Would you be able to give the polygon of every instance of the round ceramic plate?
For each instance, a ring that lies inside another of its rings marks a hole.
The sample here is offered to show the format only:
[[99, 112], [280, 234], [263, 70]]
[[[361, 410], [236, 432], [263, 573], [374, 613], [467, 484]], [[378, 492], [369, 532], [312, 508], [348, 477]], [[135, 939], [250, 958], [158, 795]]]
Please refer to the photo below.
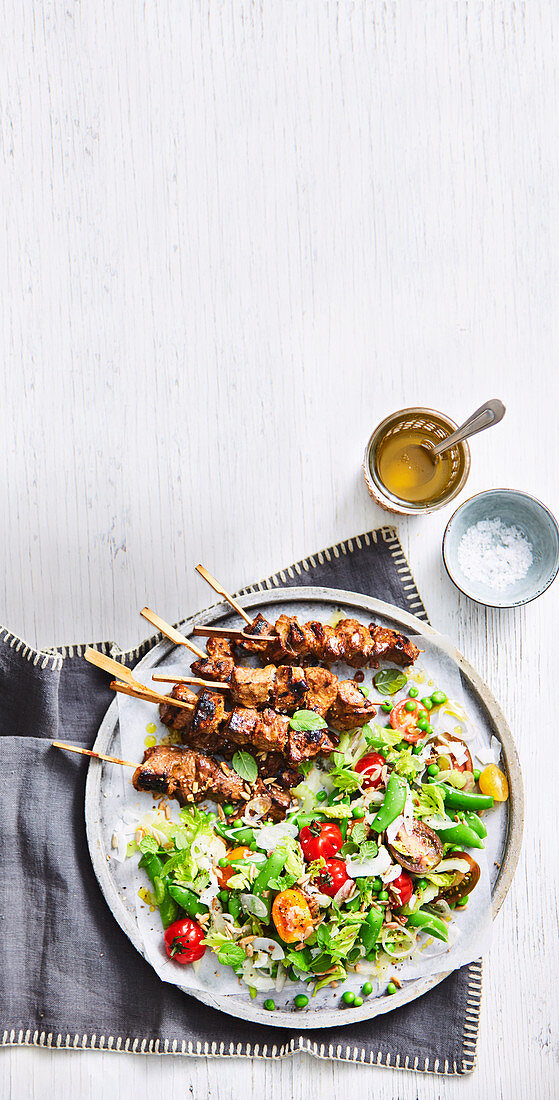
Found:
[[[492, 735], [498, 738], [509, 779], [510, 799], [492, 810], [486, 849], [490, 868], [493, 916], [499, 910], [512, 880], [520, 851], [523, 817], [523, 787], [517, 752], [510, 731], [500, 707], [481, 678], [458, 651], [451, 649], [451, 657], [460, 670], [467, 710], [489, 746]], [[92, 759], [88, 772], [85, 806], [86, 826], [91, 859], [103, 894], [118, 923], [140, 953], [144, 953], [137, 923], [134, 897], [128, 896], [122, 882], [122, 865], [111, 857], [115, 799], [122, 798], [123, 770]], [[311, 618], [326, 621], [337, 611], [367, 623], [372, 620], [410, 635], [424, 635], [448, 654], [448, 643], [437, 642], [438, 634], [426, 623], [395, 607], [362, 595], [338, 590], [311, 587], [282, 589], [245, 596], [238, 601], [254, 615], [258, 610], [273, 622], [282, 612], [297, 616], [303, 621]], [[231, 1015], [263, 1024], [301, 1029], [339, 1026], [374, 1017], [420, 997], [444, 978], [446, 973], [405, 982], [402, 989], [393, 996], [369, 997], [361, 1008], [340, 1010], [334, 995], [329, 1003], [314, 1004], [312, 998], [307, 1010], [295, 1013], [291, 1008], [279, 1009], [271, 1015], [240, 986], [238, 995], [219, 996], [202, 990], [192, 994], [204, 1003]], [[94, 745], [95, 750], [119, 756], [121, 752], [117, 700], [108, 709]], [[242, 625], [227, 604], [219, 604], [182, 623], [182, 630], [188, 637], [195, 624]], [[168, 662], [176, 647], [165, 638], [153, 647], [135, 668], [145, 670], [154, 669]], [[143, 745], [138, 745], [138, 761], [143, 753]]]

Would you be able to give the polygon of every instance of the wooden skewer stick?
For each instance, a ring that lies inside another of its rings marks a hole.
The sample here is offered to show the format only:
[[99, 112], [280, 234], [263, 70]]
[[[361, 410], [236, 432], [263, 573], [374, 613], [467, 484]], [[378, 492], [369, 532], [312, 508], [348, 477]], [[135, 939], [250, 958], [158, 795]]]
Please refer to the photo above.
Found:
[[230, 685], [226, 683], [209, 681], [195, 677], [166, 676], [153, 674], [152, 677], [153, 681], [178, 684], [193, 684], [212, 691], [230, 691]]
[[[91, 647], [87, 647], [84, 655], [86, 660], [117, 678], [117, 682], [121, 685], [126, 684], [128, 689], [125, 693], [155, 703], [168, 702], [167, 697], [161, 695], [135, 679], [132, 673], [126, 666]], [[177, 700], [177, 705], [190, 705]], [[117, 691], [122, 689], [113, 688]]]
[[250, 625], [251, 620], [245, 611], [238, 603], [200, 563], [194, 568], [202, 577], [214, 590], [217, 594], [222, 595], [234, 610], [244, 619], [246, 623]]
[[276, 635], [249, 635], [238, 629], [219, 627], [211, 627], [195, 626], [193, 632], [196, 636], [207, 637], [222, 637], [240, 642], [249, 641], [263, 643], [277, 643], [278, 639]]
[[137, 686], [117, 681], [112, 681], [110, 687], [118, 693], [124, 694], [141, 700], [153, 703], [162, 703], [186, 709], [194, 710], [195, 704], [180, 700], [170, 698], [142, 685]]
[[93, 648], [88, 646], [85, 651], [84, 656], [87, 661], [107, 672], [113, 676], [117, 676], [119, 680], [128, 682], [135, 685], [137, 682], [134, 678], [132, 673], [126, 666], [110, 657]]
[[191, 650], [196, 656], [203, 660], [207, 660], [207, 655], [200, 649], [187, 639], [186, 637], [149, 608], [145, 607], [141, 610], [140, 614], [155, 627], [160, 632], [175, 644], [184, 646]]
[[84, 755], [97, 759], [103, 760], [120, 765], [131, 767], [135, 769], [138, 767], [138, 763], [135, 763], [108, 755], [104, 753], [98, 752], [55, 740], [51, 744], [57, 748]]

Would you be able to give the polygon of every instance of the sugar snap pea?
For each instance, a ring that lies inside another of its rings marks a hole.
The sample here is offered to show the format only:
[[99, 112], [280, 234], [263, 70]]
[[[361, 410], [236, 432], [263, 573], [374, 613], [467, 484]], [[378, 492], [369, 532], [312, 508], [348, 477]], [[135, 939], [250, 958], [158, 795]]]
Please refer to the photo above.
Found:
[[446, 806], [453, 809], [463, 809], [468, 810], [487, 809], [492, 807], [494, 803], [493, 797], [481, 794], [482, 793], [463, 791], [446, 784], [438, 784], [438, 788], [443, 796]]
[[444, 921], [435, 915], [420, 909], [407, 917], [406, 927], [416, 927], [440, 940], [448, 942], [448, 930]]
[[406, 782], [393, 771], [388, 782], [384, 800], [371, 824], [371, 829], [379, 833], [385, 830], [398, 816], [402, 811], [404, 807], [408, 788]]

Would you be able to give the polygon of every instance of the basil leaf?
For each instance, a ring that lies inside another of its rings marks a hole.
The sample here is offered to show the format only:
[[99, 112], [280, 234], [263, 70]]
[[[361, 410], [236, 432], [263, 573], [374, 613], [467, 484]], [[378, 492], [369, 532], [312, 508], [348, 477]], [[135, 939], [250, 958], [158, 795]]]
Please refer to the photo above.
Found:
[[249, 783], [254, 783], [258, 774], [258, 770], [256, 762], [254, 758], [250, 753], [241, 750], [236, 752], [232, 759], [232, 766], [235, 771], [241, 778]]
[[313, 711], [307, 710], [297, 710], [290, 719], [290, 724], [291, 728], [298, 732], [302, 732], [326, 728], [326, 721], [322, 716]]
[[155, 854], [160, 849], [160, 844], [152, 835], [146, 835], [138, 842], [138, 847], [142, 854]]
[[219, 949], [217, 956], [220, 963], [234, 967], [241, 967], [246, 958], [245, 953], [241, 947], [233, 942], [229, 944], [223, 944]]
[[406, 685], [408, 679], [405, 673], [400, 670], [392, 669], [384, 669], [378, 671], [373, 678], [373, 682], [377, 691], [382, 695], [394, 695]]

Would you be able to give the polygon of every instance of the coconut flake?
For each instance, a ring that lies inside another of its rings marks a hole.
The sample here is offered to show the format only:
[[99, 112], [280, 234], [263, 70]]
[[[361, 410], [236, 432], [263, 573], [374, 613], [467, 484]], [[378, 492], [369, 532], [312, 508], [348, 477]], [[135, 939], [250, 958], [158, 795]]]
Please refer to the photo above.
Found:
[[216, 873], [212, 867], [209, 872], [210, 876], [210, 882], [200, 895], [200, 902], [209, 906], [213, 900], [217, 897], [220, 888]]
[[385, 846], [381, 845], [376, 856], [365, 860], [349, 857], [346, 860], [346, 867], [349, 877], [353, 879], [381, 875], [389, 869], [392, 863], [390, 855]]
[[267, 952], [273, 961], [281, 960], [285, 957], [285, 953], [281, 945], [271, 938], [263, 937], [256, 937], [252, 942], [253, 950], [260, 952]]
[[402, 867], [396, 863], [381, 875], [382, 880], [385, 885], [388, 884], [398, 878], [402, 872]]
[[298, 826], [293, 822], [279, 822], [270, 826], [264, 826], [254, 835], [258, 846], [269, 852], [273, 851], [281, 840], [286, 837], [295, 838], [298, 834]]

